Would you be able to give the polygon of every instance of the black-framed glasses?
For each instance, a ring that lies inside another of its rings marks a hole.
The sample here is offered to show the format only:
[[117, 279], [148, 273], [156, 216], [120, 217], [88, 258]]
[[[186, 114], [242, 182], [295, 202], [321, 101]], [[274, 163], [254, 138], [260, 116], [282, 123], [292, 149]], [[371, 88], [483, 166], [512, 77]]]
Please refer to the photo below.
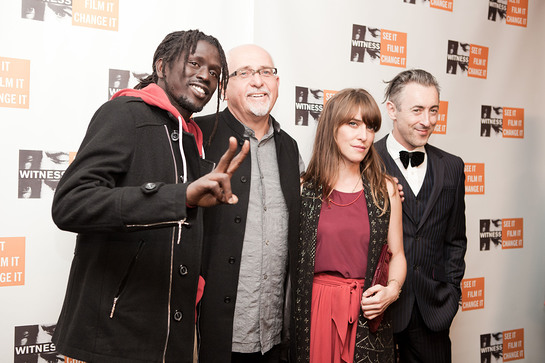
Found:
[[249, 68], [242, 68], [236, 71], [229, 75], [229, 77], [239, 77], [243, 79], [248, 78], [255, 75], [257, 73], [262, 77], [271, 77], [277, 75], [277, 68], [267, 67], [256, 70]]

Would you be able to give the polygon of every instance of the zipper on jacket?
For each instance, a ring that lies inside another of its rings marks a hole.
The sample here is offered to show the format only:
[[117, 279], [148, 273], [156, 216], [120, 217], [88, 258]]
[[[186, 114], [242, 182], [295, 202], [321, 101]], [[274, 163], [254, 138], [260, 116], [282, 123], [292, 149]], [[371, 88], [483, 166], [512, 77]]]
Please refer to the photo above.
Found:
[[183, 220], [175, 221], [168, 221], [160, 222], [145, 224], [133, 224], [127, 225], [125, 226], [129, 228], [144, 227], [154, 227], [164, 225], [168, 225], [175, 224], [179, 226], [183, 224], [189, 225], [185, 222], [186, 218], [181, 219]]
[[[173, 278], [174, 240], [174, 236], [172, 236], [171, 241], [170, 269], [169, 286], [168, 296], [167, 313], [167, 326], [165, 343], [163, 353], [162, 362], [165, 363], [170, 333], [171, 322], [170, 318], [171, 312], [171, 306], [172, 286]], [[178, 169], [171, 139], [170, 139], [167, 125], [164, 125], [166, 136], [170, 146], [174, 169], [174, 183], [178, 185]], [[181, 225], [185, 222], [185, 218], [182, 220], [177, 222], [179, 230], [178, 235], [179, 236], [178, 241], [180, 240], [181, 236]], [[175, 119], [169, 111], [169, 116], [171, 119]], [[179, 139], [182, 143], [183, 132]]]
[[176, 221], [160, 222], [148, 224], [137, 224], [127, 225], [126, 227], [130, 228], [141, 227], [152, 227], [164, 225], [175, 224], [178, 226], [178, 234], [176, 242], [176, 244], [180, 244], [181, 240], [182, 228], [183, 225], [189, 226], [191, 224], [187, 222], [186, 223], [187, 218], [183, 218], [182, 220]]
[[119, 298], [117, 295], [116, 297], [114, 297], [112, 308], [110, 314], [110, 319], [112, 319], [114, 315], [116, 305]]
[[112, 307], [109, 318], [112, 319], [114, 315], [115, 309], [120, 296], [123, 291], [136, 262], [142, 249], [144, 242], [142, 239], [139, 243], [139, 244], [138, 248], [128, 267], [124, 277], [121, 281], [119, 285], [118, 289], [113, 301]]

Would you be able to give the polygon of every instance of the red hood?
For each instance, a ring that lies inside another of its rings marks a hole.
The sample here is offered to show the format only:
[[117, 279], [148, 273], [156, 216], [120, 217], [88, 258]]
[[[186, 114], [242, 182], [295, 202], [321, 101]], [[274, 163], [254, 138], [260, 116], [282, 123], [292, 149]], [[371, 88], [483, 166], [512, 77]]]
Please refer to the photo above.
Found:
[[163, 89], [153, 82], [151, 84], [142, 89], [123, 89], [115, 93], [112, 97], [112, 99], [120, 96], [129, 96], [141, 98], [147, 104], [158, 107], [171, 113], [176, 119], [180, 120], [184, 131], [188, 132], [194, 135], [200, 155], [202, 156], [203, 140], [202, 132], [196, 123], [190, 118], [187, 123], [180, 113], [171, 103]]

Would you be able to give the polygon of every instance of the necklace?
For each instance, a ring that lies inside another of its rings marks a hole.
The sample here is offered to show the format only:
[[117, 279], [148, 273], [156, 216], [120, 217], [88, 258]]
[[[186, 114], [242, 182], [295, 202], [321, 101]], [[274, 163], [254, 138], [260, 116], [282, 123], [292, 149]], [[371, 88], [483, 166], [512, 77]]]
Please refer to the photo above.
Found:
[[363, 193], [364, 189], [362, 188], [360, 192], [358, 194], [354, 200], [348, 203], [344, 204], [337, 203], [333, 201], [330, 197], [328, 197], [328, 201], [333, 204], [340, 207], [344, 207], [349, 206], [356, 202], [361, 196]]

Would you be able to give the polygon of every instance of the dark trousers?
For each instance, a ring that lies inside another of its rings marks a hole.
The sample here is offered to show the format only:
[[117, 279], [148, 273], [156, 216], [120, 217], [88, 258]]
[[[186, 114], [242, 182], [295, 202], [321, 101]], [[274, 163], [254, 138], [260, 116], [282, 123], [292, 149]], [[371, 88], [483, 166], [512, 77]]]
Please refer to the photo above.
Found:
[[231, 363], [281, 363], [280, 354], [281, 352], [280, 345], [276, 345], [264, 354], [260, 352], [252, 353], [242, 353], [232, 352]]
[[423, 320], [416, 303], [415, 303], [410, 321], [406, 329], [398, 333], [394, 334], [394, 342], [396, 345], [396, 355], [398, 363], [451, 363], [451, 342], [449, 336], [449, 329], [437, 332], [433, 331], [428, 328]]

